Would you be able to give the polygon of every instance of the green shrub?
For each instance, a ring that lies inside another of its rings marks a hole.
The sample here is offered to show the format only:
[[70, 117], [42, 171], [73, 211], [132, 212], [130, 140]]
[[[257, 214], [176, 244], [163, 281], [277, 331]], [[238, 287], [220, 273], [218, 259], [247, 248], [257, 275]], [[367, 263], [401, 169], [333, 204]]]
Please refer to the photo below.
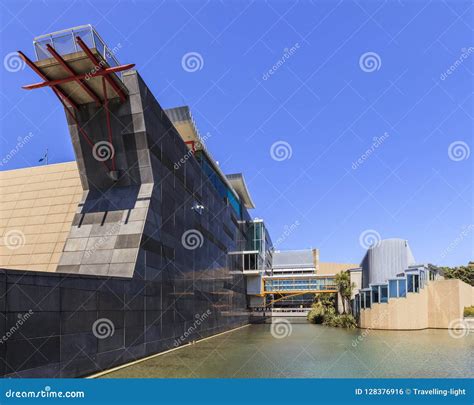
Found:
[[335, 313], [335, 298], [333, 294], [325, 293], [317, 296], [315, 301], [312, 305], [311, 311], [308, 314], [307, 319], [311, 322], [317, 324], [323, 324], [325, 317], [329, 314]]
[[327, 326], [336, 327], [347, 328], [351, 328], [351, 329], [356, 327], [356, 321], [354, 317], [352, 315], [348, 314], [342, 314], [340, 315], [336, 314], [332, 314], [332, 315], [325, 317], [323, 324]]
[[465, 307], [464, 310], [464, 317], [474, 317], [474, 306], [469, 306], [471, 307]]
[[447, 267], [441, 267], [442, 271], [443, 269], [445, 279], [459, 279], [472, 286], [474, 286], [474, 267], [464, 266], [451, 268]]

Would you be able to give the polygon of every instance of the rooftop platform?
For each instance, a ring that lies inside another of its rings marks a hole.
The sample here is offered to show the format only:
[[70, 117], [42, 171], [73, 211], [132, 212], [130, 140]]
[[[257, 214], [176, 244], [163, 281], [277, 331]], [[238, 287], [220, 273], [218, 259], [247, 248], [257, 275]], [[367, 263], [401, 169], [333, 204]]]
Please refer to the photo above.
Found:
[[27, 56], [19, 52], [24, 61], [45, 81], [23, 87], [28, 90], [49, 86], [73, 107], [83, 104], [94, 102], [98, 104], [108, 99], [119, 98], [123, 101], [128, 93], [127, 89], [121, 80], [120, 72], [131, 68], [134, 64], [120, 65], [114, 55], [114, 50], [108, 47], [91, 25], [86, 25], [39, 36], [34, 39], [34, 45], [36, 57], [36, 62], [31, 61]]

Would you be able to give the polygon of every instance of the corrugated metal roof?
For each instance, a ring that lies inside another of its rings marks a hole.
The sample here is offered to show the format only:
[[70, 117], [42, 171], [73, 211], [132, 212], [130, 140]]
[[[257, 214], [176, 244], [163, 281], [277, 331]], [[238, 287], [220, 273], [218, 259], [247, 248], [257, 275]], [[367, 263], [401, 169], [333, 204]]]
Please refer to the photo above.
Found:
[[305, 250], [278, 251], [273, 252], [273, 263], [272, 267], [275, 269], [282, 268], [286, 269], [297, 268], [314, 268], [313, 252], [310, 248]]

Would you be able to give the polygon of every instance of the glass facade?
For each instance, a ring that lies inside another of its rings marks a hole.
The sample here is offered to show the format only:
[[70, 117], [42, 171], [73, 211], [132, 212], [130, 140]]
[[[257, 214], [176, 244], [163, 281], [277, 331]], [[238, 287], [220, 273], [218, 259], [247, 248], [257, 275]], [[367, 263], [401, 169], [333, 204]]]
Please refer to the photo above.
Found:
[[270, 279], [266, 279], [265, 284], [265, 291], [270, 292], [300, 291], [309, 290], [319, 290], [323, 291], [325, 290], [336, 291], [336, 287], [333, 277], [322, 277], [300, 278], [284, 278], [280, 279], [276, 278]]

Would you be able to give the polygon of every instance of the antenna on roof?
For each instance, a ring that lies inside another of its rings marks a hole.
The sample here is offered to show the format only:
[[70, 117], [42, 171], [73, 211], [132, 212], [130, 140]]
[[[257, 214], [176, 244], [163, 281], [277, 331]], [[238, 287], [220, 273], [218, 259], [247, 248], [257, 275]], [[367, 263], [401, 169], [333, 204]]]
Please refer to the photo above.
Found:
[[45, 153], [42, 158], [39, 159], [39, 162], [43, 162], [44, 161], [46, 166], [47, 164], [48, 166], [48, 149], [46, 149]]

